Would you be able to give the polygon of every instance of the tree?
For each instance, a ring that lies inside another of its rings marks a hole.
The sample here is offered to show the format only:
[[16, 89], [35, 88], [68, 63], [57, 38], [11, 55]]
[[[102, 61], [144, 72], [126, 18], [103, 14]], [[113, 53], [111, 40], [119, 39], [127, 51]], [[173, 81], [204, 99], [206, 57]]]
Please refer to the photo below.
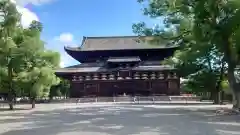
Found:
[[144, 10], [144, 14], [153, 17], [163, 17], [165, 20], [165, 29], [162, 30], [158, 29], [152, 29], [146, 28], [145, 23], [141, 23], [134, 25], [134, 29], [137, 33], [141, 33], [145, 35], [154, 35], [162, 39], [170, 40], [174, 44], [179, 45], [186, 49], [190, 50], [193, 48], [197, 48], [197, 50], [203, 48], [209, 48], [205, 50], [199, 50], [200, 53], [205, 54], [211, 52], [211, 50], [214, 50], [223, 56], [223, 62], [226, 62], [227, 67], [226, 69], [228, 74], [227, 77], [235, 98], [237, 102], [234, 105], [234, 107], [240, 108], [240, 96], [237, 83], [234, 74], [235, 68], [239, 61], [239, 55], [238, 57], [239, 49], [239, 31], [239, 25], [240, 21], [237, 19], [240, 15], [240, 9], [239, 1], [235, 0], [168, 0], [155, 0], [151, 1], [145, 0], [139, 0], [139, 2], [147, 2], [148, 6]]
[[[234, 0], [232, 1], [205, 1], [207, 2], [201, 1], [196, 3], [196, 8], [195, 12], [199, 11], [197, 12], [199, 13], [195, 13], [196, 17], [195, 18], [195, 25], [194, 29], [197, 36], [200, 36], [200, 39], [205, 39], [212, 43], [213, 44], [218, 48], [218, 50], [224, 54], [224, 58], [227, 63], [228, 66], [227, 71], [228, 75], [227, 75], [230, 86], [233, 91], [234, 96], [236, 101], [234, 104], [234, 107], [239, 108], [240, 106], [240, 96], [239, 85], [236, 80], [234, 72], [235, 72], [236, 65], [238, 64], [239, 60], [238, 51], [239, 53], [239, 43], [238, 38], [239, 32], [239, 26], [240, 22], [238, 19], [240, 16], [240, 5], [239, 1]], [[200, 9], [200, 6], [204, 6], [202, 5], [207, 5], [205, 9], [204, 10]]]
[[15, 5], [8, 0], [4, 0], [0, 1], [0, 18], [1, 16], [0, 25], [0, 53], [0, 64], [2, 69], [6, 70], [6, 74], [5, 78], [1, 80], [6, 82], [4, 83], [8, 85], [7, 86], [5, 85], [3, 89], [8, 89], [8, 97], [9, 105], [10, 109], [13, 109], [13, 104], [14, 94], [15, 92], [13, 88], [14, 78], [14, 72], [18, 69], [17, 65], [20, 60], [21, 54], [19, 53], [21, 50], [17, 44], [15, 44], [14, 39], [19, 33], [19, 24], [20, 17], [19, 13], [18, 13]]
[[[190, 88], [193, 93], [205, 92], [211, 92], [212, 98], [216, 104], [220, 102], [218, 94], [221, 90], [221, 86], [220, 86], [224, 73], [226, 65], [225, 61], [223, 59], [223, 54], [218, 52], [215, 47], [208, 44], [202, 45], [195, 45], [193, 41], [194, 39], [189, 35], [186, 37], [181, 37], [184, 41], [184, 45], [179, 45], [181, 46], [180, 50], [176, 51], [173, 57], [171, 57], [162, 62], [163, 64], [167, 64], [175, 66], [178, 70], [177, 71], [180, 76], [181, 77], [189, 80], [184, 84]], [[133, 26], [135, 33], [146, 35], [146, 29], [149, 36], [150, 35], [154, 35], [159, 34], [159, 38], [165, 38], [161, 40], [168, 40], [174, 44], [183, 44], [183, 43], [176, 41], [176, 38], [180, 38], [178, 37], [174, 37], [172, 32], [167, 31], [167, 32], [159, 30], [152, 30], [145, 27], [145, 24], [140, 23]], [[157, 37], [152, 40], [159, 40]]]
[[30, 100], [31, 98], [32, 108], [35, 108], [35, 101], [37, 97], [42, 97], [44, 93], [49, 93], [50, 89], [52, 85], [56, 85], [59, 83], [59, 79], [55, 76], [54, 71], [53, 69], [46, 67], [35, 67], [31, 70], [28, 71], [30, 72], [25, 72], [25, 71], [19, 74], [19, 80], [21, 80], [27, 87], [27, 89], [26, 89], [29, 94]]
[[52, 100], [54, 96], [55, 97], [61, 97], [62, 95], [60, 88], [60, 83], [59, 85], [55, 85], [50, 88], [49, 99]]
[[66, 98], [69, 96], [70, 84], [71, 83], [67, 80], [62, 79], [60, 83], [60, 90], [63, 96]]
[[60, 56], [57, 52], [49, 51], [44, 48], [44, 43], [40, 37], [43, 27], [40, 22], [35, 21], [28, 27], [30, 28], [23, 29], [20, 22], [20, 15], [16, 9], [16, 5], [12, 3], [8, 0], [0, 1], [0, 17], [1, 15], [0, 24], [0, 66], [0, 78], [1, 86], [3, 90], [8, 90], [8, 97], [9, 105], [10, 109], [13, 109], [13, 101], [16, 95], [20, 95], [22, 91], [30, 96], [33, 109], [35, 106], [35, 100], [37, 96], [41, 96], [49, 92], [51, 85], [56, 85], [60, 80], [54, 75], [54, 70], [59, 64]]
[[66, 98], [68, 96], [69, 92], [70, 84], [68, 80], [61, 79], [60, 83], [57, 85], [53, 85], [50, 90], [49, 98], [51, 99], [55, 96], [59, 96], [57, 97], [64, 96]]
[[44, 44], [42, 40], [40, 39], [40, 35], [42, 28], [42, 24], [35, 21], [34, 21], [32, 25], [30, 25], [29, 29], [25, 29], [24, 33], [28, 38], [29, 36], [31, 40], [26, 40], [26, 42], [24, 42], [24, 45], [28, 46], [28, 50], [29, 50], [26, 56], [26, 63], [27, 65], [23, 71], [19, 73], [18, 80], [20, 81], [27, 86], [28, 94], [29, 92], [29, 97], [31, 98], [32, 108], [35, 108], [35, 101], [37, 97], [40, 97], [44, 95], [44, 93], [49, 93], [50, 89], [52, 85], [56, 85], [59, 83], [59, 79], [55, 76], [55, 72], [54, 70], [59, 64], [60, 60], [60, 56], [58, 53], [44, 49]]

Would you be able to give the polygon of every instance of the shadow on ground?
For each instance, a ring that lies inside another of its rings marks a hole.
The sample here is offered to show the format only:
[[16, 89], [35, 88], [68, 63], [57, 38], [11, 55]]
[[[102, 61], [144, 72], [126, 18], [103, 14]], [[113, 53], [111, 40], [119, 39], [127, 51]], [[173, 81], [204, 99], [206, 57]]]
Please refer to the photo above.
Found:
[[62, 109], [38, 111], [34, 111], [27, 113], [19, 113], [5, 114], [0, 114], [0, 125], [1, 129], [0, 135], [75, 135], [79, 134], [84, 135], [136, 135], [140, 134], [153, 135], [157, 134], [166, 135], [225, 135], [240, 134], [240, 116], [216, 116], [212, 110], [199, 109], [169, 108], [156, 108], [143, 106], [123, 105], [114, 105], [116, 106], [85, 107]]

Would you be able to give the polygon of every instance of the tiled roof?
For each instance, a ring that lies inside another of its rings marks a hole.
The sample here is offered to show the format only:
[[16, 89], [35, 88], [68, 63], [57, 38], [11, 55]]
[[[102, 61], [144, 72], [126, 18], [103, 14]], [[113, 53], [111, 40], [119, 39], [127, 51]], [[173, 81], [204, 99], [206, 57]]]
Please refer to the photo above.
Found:
[[100, 67], [104, 66], [104, 63], [102, 62], [94, 62], [92, 63], [83, 63], [76, 65], [65, 67], [66, 68], [82, 68], [85, 67], [83, 68], [87, 67], [85, 68], [90, 67]]
[[142, 60], [138, 57], [111, 57], [106, 61], [109, 62], [137, 62]]
[[154, 66], [140, 66], [133, 68], [133, 70], [144, 71], [155, 70], [153, 71], [158, 70], [171, 70], [176, 69], [174, 67], [167, 65], [158, 65]]
[[165, 41], [161, 41], [161, 43], [155, 44], [151, 44], [146, 40], [150, 40], [149, 41], [153, 39], [152, 37], [147, 37], [129, 36], [117, 36], [115, 37], [84, 37], [82, 43], [81, 47], [76, 48], [72, 47], [66, 47], [66, 49], [73, 50], [78, 51], [76, 50], [83, 51], [87, 51], [106, 50], [117, 50], [136, 49], [154, 49], [169, 48], [173, 48], [177, 46], [171, 46]]
[[[75, 73], [80, 72], [84, 73], [83, 72], [87, 73], [96, 72], [106, 72], [111, 70], [103, 67], [73, 67], [71, 68], [67, 67], [69, 68], [62, 68], [57, 70], [56, 72], [59, 73]], [[165, 70], [170, 70], [174, 69], [173, 67], [166, 65], [158, 65], [156, 66], [139, 66], [132, 69], [132, 70], [139, 71], [147, 71], [151, 70], [156, 71], [160, 70], [158, 71]]]
[[58, 73], [62, 72], [67, 73], [71, 73], [84, 72], [88, 73], [89, 72], [98, 72], [98, 70], [102, 67], [83, 67], [79, 68], [62, 68], [57, 70], [56, 72]]
[[62, 72], [69, 73], [74, 72], [72, 73], [77, 72], [96, 72], [101, 69], [102, 69], [102, 68], [104, 65], [104, 63], [82, 63], [80, 64], [71, 66], [63, 68], [57, 69], [56, 72], [58, 73]]

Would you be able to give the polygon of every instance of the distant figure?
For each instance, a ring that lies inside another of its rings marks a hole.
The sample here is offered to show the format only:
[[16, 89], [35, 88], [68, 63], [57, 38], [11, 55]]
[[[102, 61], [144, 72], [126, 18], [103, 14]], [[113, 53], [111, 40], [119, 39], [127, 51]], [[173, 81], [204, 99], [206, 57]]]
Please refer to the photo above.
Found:
[[80, 101], [80, 99], [76, 99], [76, 103], [77, 105]]
[[134, 95], [133, 101], [134, 99], [134, 104], [136, 101], [136, 97]]

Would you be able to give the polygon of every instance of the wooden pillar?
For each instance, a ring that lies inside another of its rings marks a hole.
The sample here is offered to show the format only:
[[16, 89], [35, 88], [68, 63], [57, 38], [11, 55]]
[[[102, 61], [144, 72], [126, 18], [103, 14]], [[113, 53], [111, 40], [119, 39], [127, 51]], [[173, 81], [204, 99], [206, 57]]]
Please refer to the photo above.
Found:
[[100, 85], [99, 87], [99, 81], [97, 84], [97, 91], [96, 89], [97, 93], [96, 91], [96, 97], [100, 96], [99, 95], [99, 91], [100, 93], [99, 89]]
[[154, 95], [155, 94], [153, 89], [152, 88], [152, 80], [150, 80], [149, 82], [148, 80], [149, 86], [149, 90], [151, 95]]
[[87, 95], [86, 94], [86, 89], [85, 85], [86, 85], [84, 81], [83, 83], [83, 96]]

